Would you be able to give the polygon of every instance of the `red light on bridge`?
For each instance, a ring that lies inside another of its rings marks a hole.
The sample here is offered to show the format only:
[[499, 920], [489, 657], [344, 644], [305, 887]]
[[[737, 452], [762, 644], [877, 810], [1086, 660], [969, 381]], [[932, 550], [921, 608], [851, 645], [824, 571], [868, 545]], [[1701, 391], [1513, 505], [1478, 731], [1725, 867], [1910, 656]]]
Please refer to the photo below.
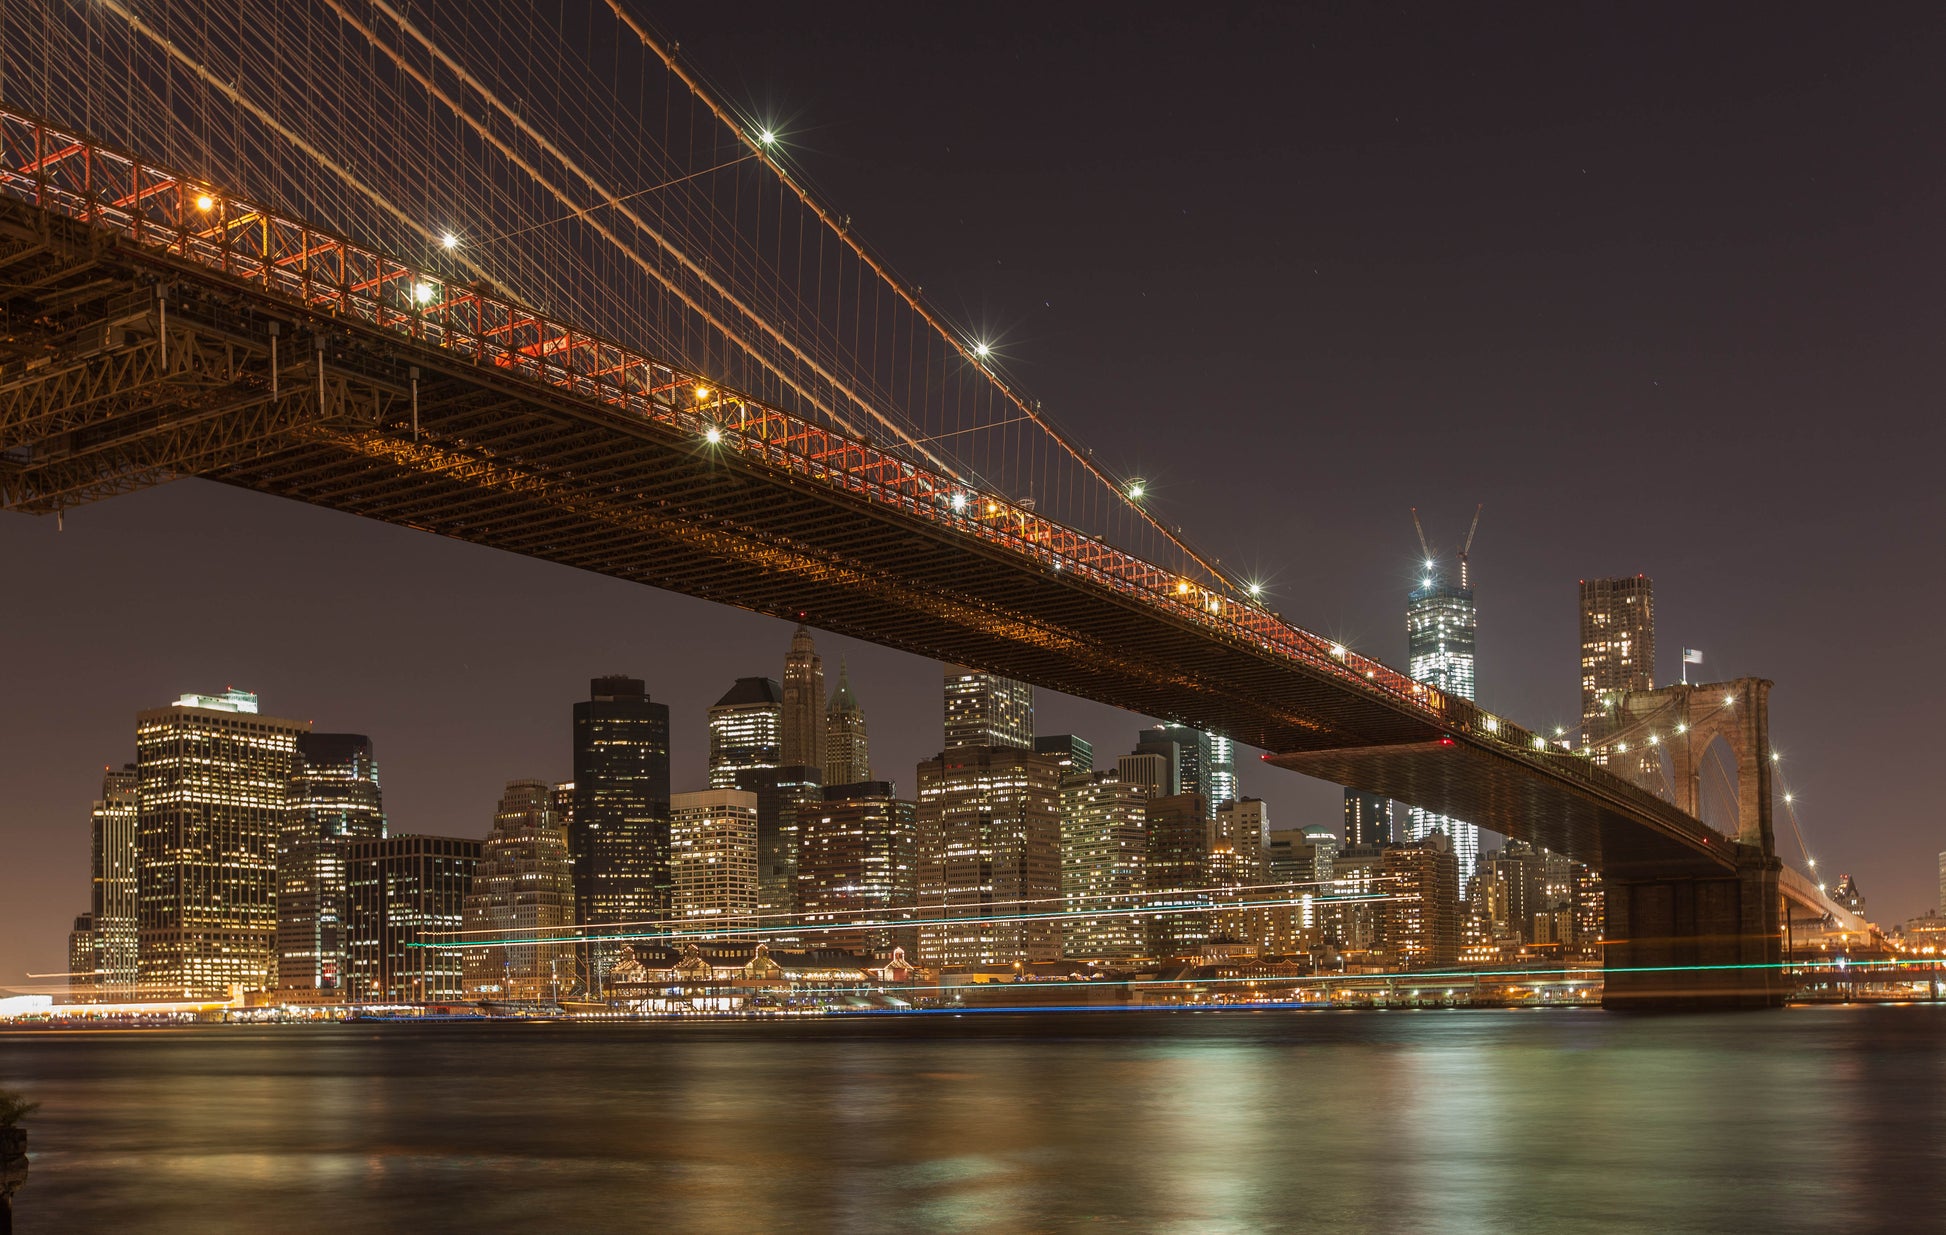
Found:
[[1450, 737], [1444, 737], [1439, 740], [1439, 745], [1449, 747], [1456, 744], [1454, 739]]

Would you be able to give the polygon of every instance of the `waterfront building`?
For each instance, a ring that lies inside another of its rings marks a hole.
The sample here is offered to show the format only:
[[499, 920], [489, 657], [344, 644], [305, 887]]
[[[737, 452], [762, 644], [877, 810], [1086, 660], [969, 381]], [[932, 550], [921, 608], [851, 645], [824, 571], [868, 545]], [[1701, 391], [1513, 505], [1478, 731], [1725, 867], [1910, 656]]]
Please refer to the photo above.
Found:
[[847, 665], [841, 658], [838, 683], [825, 710], [824, 722], [825, 746], [821, 762], [824, 785], [844, 785], [862, 783], [872, 780], [866, 717], [849, 685]]
[[1141, 907], [1147, 887], [1147, 809], [1150, 797], [1143, 786], [1123, 782], [1116, 772], [1066, 771], [1060, 786], [1061, 888], [1066, 912], [1090, 916], [1068, 919], [1063, 948], [1065, 956], [1092, 961], [1122, 961], [1144, 954], [1146, 941], [1139, 915], [1127, 911]]
[[[749, 769], [736, 773], [735, 788], [754, 795], [757, 806], [758, 908], [768, 926], [788, 925], [796, 909], [796, 875], [803, 824], [818, 811], [823, 801], [822, 768], [788, 764], [770, 768]], [[776, 939], [781, 946], [789, 936]]]
[[745, 770], [776, 767], [782, 763], [782, 726], [783, 704], [781, 688], [775, 680], [764, 677], [739, 678], [708, 712], [709, 748], [709, 788], [730, 789], [735, 787], [737, 773]]
[[808, 948], [889, 956], [894, 947], [916, 950], [917, 928], [908, 925], [917, 896], [917, 803], [898, 798], [890, 781], [866, 781], [825, 787], [817, 809], [806, 809], [801, 816], [796, 869], [796, 899]]
[[758, 795], [740, 789], [713, 789], [673, 795], [672, 801], [672, 862], [675, 895], [674, 915], [685, 929], [705, 929], [717, 940], [755, 929], [759, 904], [758, 851]]
[[385, 836], [386, 826], [379, 775], [370, 738], [359, 734], [313, 732], [298, 734], [289, 813], [278, 852], [278, 990], [286, 999], [334, 1001], [343, 997], [347, 913], [346, 848], [351, 841]]
[[1865, 901], [1851, 874], [1843, 874], [1830, 893], [1832, 901], [1853, 914], [1862, 918], [1866, 916]]
[[134, 999], [137, 989], [137, 832], [139, 817], [139, 772], [132, 762], [119, 769], [105, 769], [100, 797], [93, 802], [91, 814], [91, 920], [95, 993], [106, 1001], [122, 1002]]
[[1382, 795], [1349, 788], [1344, 790], [1344, 825], [1343, 838], [1345, 847], [1380, 847], [1392, 843], [1393, 802]]
[[[1475, 699], [1477, 620], [1467, 549], [1458, 554], [1458, 579], [1448, 579], [1444, 567], [1429, 551], [1419, 586], [1410, 592], [1407, 616], [1409, 672], [1413, 678], [1446, 695], [1468, 700]], [[1410, 806], [1403, 840], [1414, 843], [1438, 832], [1450, 837], [1462, 887], [1473, 875], [1479, 851], [1479, 830], [1474, 824]]]
[[1384, 947], [1398, 966], [1408, 970], [1453, 966], [1459, 961], [1460, 929], [1459, 868], [1449, 835], [1435, 832], [1418, 841], [1392, 845], [1382, 852], [1379, 871], [1386, 897], [1381, 917]]
[[553, 788], [545, 781], [522, 779], [507, 782], [463, 905], [462, 977], [466, 998], [500, 1001], [553, 1001], [570, 991], [574, 984], [574, 888], [566, 835], [553, 813]]
[[1094, 771], [1094, 756], [1091, 742], [1074, 734], [1058, 734], [1037, 736], [1034, 743], [1035, 752], [1055, 757], [1064, 776]]
[[1629, 692], [1654, 689], [1655, 631], [1652, 581], [1644, 574], [1629, 577], [1580, 580], [1581, 743], [1589, 747], [1598, 746], [1621, 726], [1618, 709], [1621, 698]]
[[1027, 683], [947, 663], [944, 667], [944, 749], [949, 751], [962, 747], [984, 747], [1032, 750], [1034, 746], [1033, 719], [1033, 688]]
[[822, 661], [808, 628], [801, 624], [794, 631], [786, 660], [781, 691], [781, 710], [780, 763], [815, 768], [822, 774], [828, 759], [827, 712]]
[[1150, 894], [1148, 905], [1159, 911], [1146, 922], [1150, 954], [1159, 957], [1195, 956], [1211, 937], [1209, 828], [1207, 803], [1199, 793], [1153, 796], [1148, 805], [1148, 843], [1146, 863]]
[[431, 945], [461, 943], [466, 898], [482, 860], [483, 844], [477, 839], [406, 835], [349, 840], [344, 848], [347, 895], [345, 997], [356, 1003], [422, 1003], [460, 1000], [465, 995], [461, 949]]
[[919, 955], [923, 964], [938, 966], [1006, 965], [1059, 959], [1061, 944], [1059, 921], [1023, 917], [1057, 907], [1061, 894], [1059, 759], [1017, 746], [958, 745], [917, 766], [917, 790]]
[[74, 1002], [91, 1002], [101, 999], [102, 980], [94, 916], [89, 912], [75, 916], [68, 938], [68, 987], [70, 1000]]
[[[618, 674], [591, 679], [588, 699], [575, 702], [572, 711], [572, 781], [556, 788], [555, 822], [565, 833], [573, 866], [576, 924], [596, 937], [659, 919], [670, 906], [670, 718], [668, 705], [652, 700], [643, 680]], [[598, 994], [605, 974], [619, 956], [619, 943], [595, 940], [581, 947], [578, 980], [590, 994]]]
[[235, 990], [272, 990], [278, 975], [277, 852], [292, 815], [292, 783], [297, 764], [297, 739], [311, 729], [308, 722], [261, 715], [256, 694], [232, 689], [219, 696], [187, 695], [165, 707], [142, 711], [137, 717], [137, 981], [144, 995], [159, 998], [226, 998]]

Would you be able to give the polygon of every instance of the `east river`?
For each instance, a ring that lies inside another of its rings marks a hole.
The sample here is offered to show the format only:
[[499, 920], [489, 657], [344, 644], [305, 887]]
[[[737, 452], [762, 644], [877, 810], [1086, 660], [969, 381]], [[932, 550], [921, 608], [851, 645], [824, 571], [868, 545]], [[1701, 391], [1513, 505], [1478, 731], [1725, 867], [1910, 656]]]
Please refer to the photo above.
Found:
[[332, 1026], [0, 1033], [0, 1086], [26, 1090], [44, 1106], [30, 1118], [32, 1175], [16, 1200], [16, 1231], [303, 1235], [309, 1232], [1197, 1232], [1946, 1232], [1946, 1006], [1811, 1008], [1727, 1016], [1631, 1017], [1576, 1010], [999, 1015], [781, 1024]]

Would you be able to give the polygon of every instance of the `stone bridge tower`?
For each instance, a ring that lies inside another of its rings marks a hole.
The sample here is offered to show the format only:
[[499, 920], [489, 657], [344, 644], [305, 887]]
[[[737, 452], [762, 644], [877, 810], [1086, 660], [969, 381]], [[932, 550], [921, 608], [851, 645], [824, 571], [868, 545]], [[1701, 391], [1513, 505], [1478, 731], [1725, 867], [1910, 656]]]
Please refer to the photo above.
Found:
[[1604, 870], [1607, 951], [1604, 1005], [1613, 1008], [1775, 1007], [1783, 1003], [1781, 864], [1775, 853], [1773, 830], [1773, 776], [1768, 729], [1769, 680], [1745, 678], [1723, 683], [1673, 686], [1625, 694], [1617, 703], [1623, 714], [1611, 740], [1632, 749], [1651, 744], [1667, 752], [1673, 803], [1694, 817], [1702, 818], [1701, 772], [1711, 744], [1722, 737], [1734, 760], [1737, 795], [1736, 832], [1729, 840], [1726, 864], [1699, 859], [1642, 866], [1612, 866]]

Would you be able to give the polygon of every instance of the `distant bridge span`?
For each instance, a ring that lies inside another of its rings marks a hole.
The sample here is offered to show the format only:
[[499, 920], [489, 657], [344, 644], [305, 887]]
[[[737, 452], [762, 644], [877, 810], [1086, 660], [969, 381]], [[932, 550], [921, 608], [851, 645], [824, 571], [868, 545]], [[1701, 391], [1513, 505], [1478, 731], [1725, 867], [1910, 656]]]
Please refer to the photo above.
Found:
[[[1618, 877], [1730, 886], [1762, 866], [1775, 901], [1777, 861], [1532, 732], [1283, 621], [1247, 596], [1181, 577], [962, 480], [720, 388], [712, 381], [472, 286], [461, 286], [257, 202], [238, 199], [24, 114], [0, 115], [0, 502], [5, 509], [48, 513], [181, 476], [196, 476], [735, 605], [1229, 735], [1279, 765], [1381, 793], [1559, 851]], [[1837, 910], [1806, 881], [1785, 879], [1780, 891], [1822, 915]]]

